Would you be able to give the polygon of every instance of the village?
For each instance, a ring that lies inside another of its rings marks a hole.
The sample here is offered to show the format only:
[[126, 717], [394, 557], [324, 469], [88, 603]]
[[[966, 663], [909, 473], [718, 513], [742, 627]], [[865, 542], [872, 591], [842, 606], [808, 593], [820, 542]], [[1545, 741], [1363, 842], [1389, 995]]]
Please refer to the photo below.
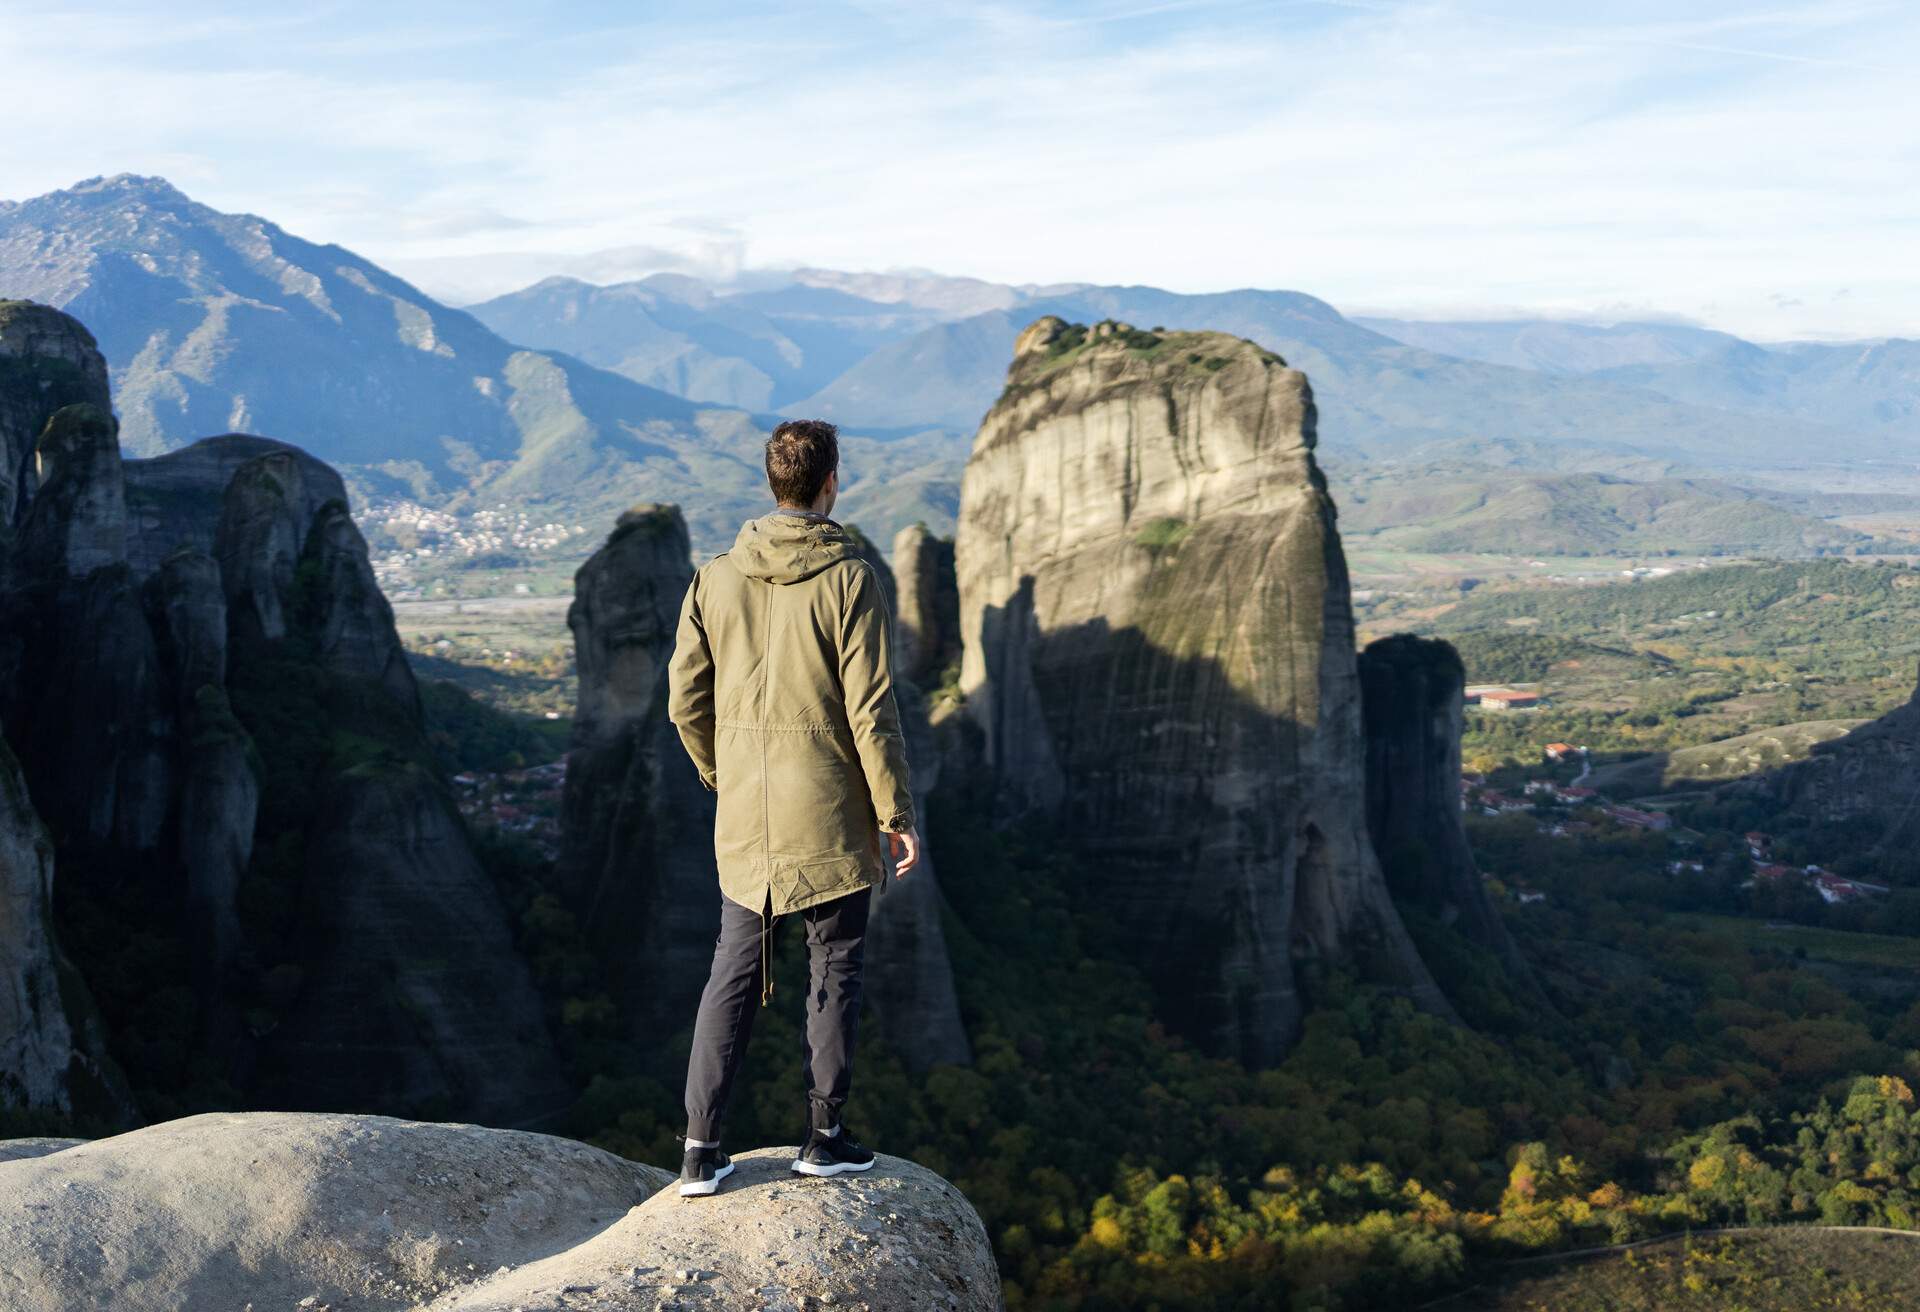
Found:
[[588, 532], [584, 525], [536, 521], [524, 511], [513, 510], [504, 502], [459, 516], [405, 499], [375, 501], [357, 512], [357, 518], [373, 549], [376, 578], [391, 601], [418, 597], [422, 572], [506, 552], [549, 552]]
[[523, 769], [491, 773], [469, 771], [453, 776], [459, 810], [472, 828], [520, 836], [532, 844], [546, 861], [557, 860], [560, 848], [560, 812], [567, 771], [567, 761], [564, 757], [552, 762]]
[[[1541, 777], [1525, 778], [1517, 792], [1489, 785], [1484, 775], [1465, 773], [1459, 781], [1461, 811], [1488, 817], [1528, 813], [1536, 819], [1536, 831], [1553, 839], [1574, 839], [1599, 833], [1605, 824], [1650, 833], [1672, 833], [1692, 848], [1706, 837], [1689, 831], [1676, 831], [1674, 817], [1662, 810], [1646, 809], [1612, 801], [1582, 782], [1591, 774], [1588, 747], [1555, 741], [1541, 750], [1544, 765], [1580, 764], [1580, 771], [1570, 783]], [[1829, 906], [1887, 894], [1889, 887], [1841, 877], [1816, 863], [1793, 865], [1775, 861], [1771, 835], [1753, 830], [1741, 838], [1751, 874], [1743, 886], [1751, 888], [1763, 881], [1805, 883]], [[1698, 855], [1669, 858], [1663, 868], [1670, 876], [1705, 875], [1710, 863]], [[1536, 904], [1547, 900], [1544, 892], [1517, 887], [1513, 895], [1521, 904]]]

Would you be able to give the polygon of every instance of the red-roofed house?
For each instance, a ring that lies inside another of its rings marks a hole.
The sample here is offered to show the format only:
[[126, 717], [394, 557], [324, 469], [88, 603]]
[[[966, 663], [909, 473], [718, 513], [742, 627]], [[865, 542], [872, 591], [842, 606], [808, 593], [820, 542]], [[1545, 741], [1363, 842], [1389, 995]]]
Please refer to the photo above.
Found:
[[1617, 822], [1628, 826], [1656, 831], [1663, 831], [1671, 827], [1672, 818], [1666, 814], [1641, 810], [1621, 805], [1615, 805], [1605, 809], [1605, 813]]

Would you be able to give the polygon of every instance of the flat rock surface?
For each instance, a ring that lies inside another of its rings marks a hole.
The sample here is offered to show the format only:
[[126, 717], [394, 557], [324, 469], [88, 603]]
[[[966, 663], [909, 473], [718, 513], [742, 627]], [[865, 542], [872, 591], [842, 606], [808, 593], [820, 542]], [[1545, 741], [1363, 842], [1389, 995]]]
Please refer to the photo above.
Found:
[[801, 1312], [824, 1308], [900, 1312], [918, 1309], [993, 1312], [1001, 1307], [999, 1280], [983, 1224], [959, 1191], [944, 1179], [904, 1159], [879, 1155], [872, 1171], [826, 1179], [796, 1176], [789, 1170], [795, 1148], [768, 1148], [735, 1155], [736, 1168], [714, 1196], [686, 1199], [668, 1186], [587, 1243], [433, 1303], [431, 1312], [557, 1312], [563, 1309]]
[[867, 1309], [871, 1312], [1001, 1308], [999, 1281], [983, 1225], [957, 1188], [911, 1162], [882, 1156], [871, 1172], [820, 1181], [791, 1174], [792, 1148], [749, 1151], [714, 1197], [681, 1199], [670, 1174], [567, 1139], [525, 1132], [347, 1114], [221, 1113], [191, 1117], [96, 1141], [0, 1141], [0, 1307], [9, 1312], [270, 1312], [561, 1312], [565, 1309]]
[[42, 1137], [0, 1141], [0, 1162], [40, 1157], [85, 1143], [82, 1139]]
[[524, 1132], [343, 1114], [217, 1113], [195, 1116], [0, 1164], [0, 1307], [10, 1312], [72, 1312], [97, 1308], [125, 1312], [232, 1312], [332, 1308], [398, 1312], [509, 1266], [538, 1260], [584, 1241], [673, 1177], [572, 1140]]

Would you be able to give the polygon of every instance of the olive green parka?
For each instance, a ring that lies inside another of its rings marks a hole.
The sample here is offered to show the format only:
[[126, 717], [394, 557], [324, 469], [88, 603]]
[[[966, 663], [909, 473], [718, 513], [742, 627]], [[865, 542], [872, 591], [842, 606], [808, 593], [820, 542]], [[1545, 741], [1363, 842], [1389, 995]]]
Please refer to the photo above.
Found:
[[714, 839], [721, 893], [735, 903], [779, 916], [868, 887], [885, 877], [878, 831], [904, 832], [915, 825], [903, 736], [893, 688], [892, 619], [879, 578], [838, 524], [824, 517], [777, 510], [743, 525], [733, 547], [698, 569], [684, 597], [669, 674], [669, 714], [705, 785], [718, 793]]

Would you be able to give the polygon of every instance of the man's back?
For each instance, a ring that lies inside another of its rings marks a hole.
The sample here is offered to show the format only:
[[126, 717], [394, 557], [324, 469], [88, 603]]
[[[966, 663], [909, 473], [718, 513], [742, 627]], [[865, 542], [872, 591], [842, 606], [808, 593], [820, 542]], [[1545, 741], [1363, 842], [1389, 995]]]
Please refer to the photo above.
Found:
[[723, 894], [744, 906], [783, 914], [870, 886], [883, 876], [877, 830], [906, 831], [914, 827], [905, 753], [892, 687], [890, 617], [878, 578], [840, 527], [822, 516], [778, 511], [744, 525], [732, 549], [700, 568], [686, 596], [670, 677], [670, 714], [707, 785], [718, 792], [715, 849]]

